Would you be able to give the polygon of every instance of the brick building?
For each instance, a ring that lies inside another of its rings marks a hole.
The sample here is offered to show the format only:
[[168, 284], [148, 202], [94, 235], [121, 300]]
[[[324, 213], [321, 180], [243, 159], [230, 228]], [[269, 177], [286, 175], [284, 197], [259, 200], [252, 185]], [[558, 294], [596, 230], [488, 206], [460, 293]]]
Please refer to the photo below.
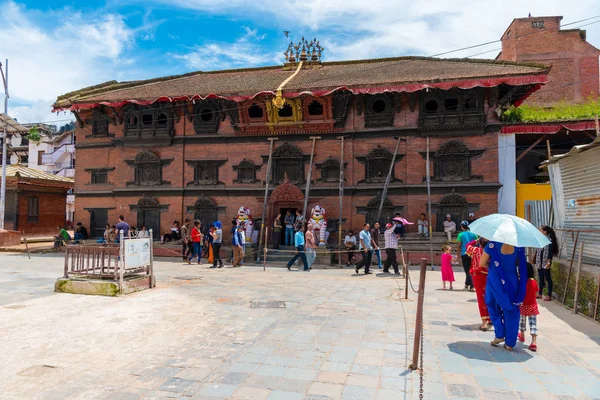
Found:
[[561, 29], [562, 16], [515, 18], [501, 37], [502, 50], [496, 59], [517, 62], [538, 62], [551, 66], [548, 84], [527, 99], [527, 103], [546, 106], [552, 106], [559, 102], [574, 103], [580, 102], [591, 96], [597, 98], [600, 93], [600, 50], [593, 45], [586, 41], [586, 31], [581, 29]]
[[5, 214], [5, 229], [25, 232], [25, 236], [49, 236], [55, 234], [58, 226], [65, 227], [65, 212], [67, 193], [74, 186], [73, 179], [55, 175], [17, 164], [8, 166], [7, 171], [6, 203]]
[[[551, 67], [548, 77], [548, 83], [525, 100], [524, 104], [530, 106], [538, 106], [542, 114], [564, 104], [575, 105], [583, 103], [592, 98], [600, 98], [600, 50], [586, 40], [586, 31], [579, 29], [561, 29], [562, 16], [515, 18], [501, 37], [502, 50], [496, 59], [517, 62], [533, 62], [545, 64]], [[551, 120], [545, 118], [535, 119], [530, 116], [528, 120], [505, 124], [501, 130], [502, 140], [509, 150], [506, 154], [507, 163], [500, 164], [500, 175], [513, 177], [512, 182], [507, 179], [503, 192], [500, 208], [503, 212], [514, 213], [525, 216], [525, 202], [536, 200], [546, 200], [549, 207], [550, 194], [547, 170], [538, 168], [548, 157], [546, 140], [554, 155], [568, 152], [573, 144], [583, 144], [591, 142], [596, 136], [596, 126], [593, 115], [589, 115], [585, 118], [574, 119], [568, 114], [562, 117], [557, 112], [558, 118]], [[517, 187], [530, 193], [518, 201]], [[540, 184], [546, 184], [544, 188], [540, 189]]]
[[[398, 212], [413, 221], [426, 209], [426, 137], [431, 137], [431, 185], [435, 227], [442, 225], [442, 214], [451, 213], [457, 222], [472, 211], [483, 215], [497, 211], [499, 183], [498, 171], [498, 134], [500, 127], [496, 111], [508, 107], [539, 88], [547, 80], [547, 68], [506, 62], [474, 60], [447, 60], [411, 57], [342, 62], [321, 63], [316, 51], [309, 51], [307, 56], [291, 51], [283, 66], [227, 71], [201, 72], [144, 81], [118, 83], [114, 81], [60, 96], [53, 107], [57, 110], [72, 110], [78, 122], [76, 128], [78, 161], [75, 168], [76, 220], [89, 221], [93, 232], [98, 235], [106, 222], [114, 223], [120, 213], [132, 224], [144, 224], [158, 233], [167, 230], [172, 221], [194, 216], [206, 223], [219, 219], [224, 222], [237, 215], [240, 206], [249, 207], [258, 229], [262, 213], [271, 138], [275, 136], [267, 214], [269, 224], [277, 211], [302, 208], [312, 146], [311, 136], [317, 136], [308, 208], [318, 203], [326, 209], [329, 231], [338, 231], [340, 163], [344, 170], [343, 227], [357, 229], [376, 218], [380, 197], [399, 136], [405, 140], [400, 143], [381, 219]], [[342, 161], [340, 136], [345, 136]]]

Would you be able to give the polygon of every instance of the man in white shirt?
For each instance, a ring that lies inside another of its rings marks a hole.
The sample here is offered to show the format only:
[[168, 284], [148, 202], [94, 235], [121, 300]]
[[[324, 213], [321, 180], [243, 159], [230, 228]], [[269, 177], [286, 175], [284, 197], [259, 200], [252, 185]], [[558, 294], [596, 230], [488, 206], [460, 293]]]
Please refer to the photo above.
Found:
[[394, 272], [396, 275], [400, 275], [397, 261], [396, 250], [398, 246], [398, 236], [395, 232], [396, 225], [388, 223], [384, 232], [385, 244], [386, 255], [387, 255], [383, 268], [383, 273], [389, 273], [389, 269], [390, 265], [394, 268]]
[[356, 250], [357, 241], [355, 236], [354, 235], [352, 230], [349, 230], [345, 238], [344, 243], [347, 251], [348, 259], [347, 266], [349, 266], [354, 263], [355, 258], [354, 255], [354, 250]]
[[364, 267], [365, 269], [365, 274], [371, 274], [369, 268], [371, 263], [373, 250], [372, 245], [372, 240], [370, 232], [370, 224], [366, 223], [360, 233], [359, 236], [360, 243], [359, 248], [361, 253], [362, 259], [355, 267], [355, 271], [358, 275], [360, 269]]
[[447, 235], [448, 243], [451, 243], [452, 239], [452, 234], [457, 232], [456, 231], [456, 225], [454, 221], [452, 221], [452, 217], [449, 213], [446, 216], [446, 221], [443, 222], [444, 231]]

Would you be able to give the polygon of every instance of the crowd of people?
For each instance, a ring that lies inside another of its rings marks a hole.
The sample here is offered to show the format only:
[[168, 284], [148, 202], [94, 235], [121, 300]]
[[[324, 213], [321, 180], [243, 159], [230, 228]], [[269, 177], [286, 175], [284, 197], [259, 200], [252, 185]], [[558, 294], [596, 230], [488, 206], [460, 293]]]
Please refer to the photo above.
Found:
[[[540, 227], [540, 231], [549, 239], [550, 243], [543, 248], [535, 251], [532, 262], [527, 262], [526, 249], [478, 237], [469, 231], [469, 221], [461, 221], [461, 232], [457, 239], [456, 260], [459, 255], [465, 272], [465, 290], [475, 291], [481, 320], [480, 330], [487, 331], [493, 326], [495, 337], [490, 343], [495, 347], [503, 343], [506, 350], [512, 351], [518, 341], [525, 342], [525, 334], [528, 321], [531, 335], [530, 351], [537, 351], [537, 316], [539, 312], [537, 298], [550, 301], [552, 297], [552, 280], [550, 271], [553, 257], [558, 254], [558, 243], [553, 229], [545, 225]], [[453, 289], [454, 275], [452, 267], [452, 246], [446, 245], [442, 248], [441, 264], [442, 290]], [[534, 263], [537, 267], [539, 283], [535, 280]], [[542, 294], [547, 287], [547, 295]]]

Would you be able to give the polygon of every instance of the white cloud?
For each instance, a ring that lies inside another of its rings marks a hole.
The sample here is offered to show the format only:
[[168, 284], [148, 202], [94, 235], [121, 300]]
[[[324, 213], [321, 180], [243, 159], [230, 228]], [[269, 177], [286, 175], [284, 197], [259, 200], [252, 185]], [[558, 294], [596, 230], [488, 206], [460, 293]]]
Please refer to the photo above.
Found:
[[208, 41], [200, 45], [193, 47], [190, 52], [182, 54], [172, 54], [174, 58], [183, 62], [188, 68], [207, 71], [212, 70], [247, 67], [252, 66], [262, 65], [267, 61], [271, 61], [269, 57], [265, 58], [266, 50], [258, 44], [267, 36], [264, 34], [258, 34], [257, 30], [243, 27], [245, 34], [232, 43], [226, 42], [212, 42]]
[[[429, 55], [493, 40], [498, 40], [513, 18], [525, 17], [530, 13], [534, 15], [564, 15], [564, 23], [583, 19], [595, 14], [600, 7], [600, 0], [580, 0], [575, 7], [568, 7], [563, 0], [532, 0], [482, 1], [462, 0], [453, 1], [441, 0], [416, 1], [410, 0], [264, 0], [259, 2], [246, 0], [154, 0], [157, 2], [188, 9], [238, 18], [253, 19], [259, 26], [278, 26], [282, 30], [290, 30], [296, 41], [301, 35], [317, 36], [326, 47], [325, 60], [397, 56], [402, 55]], [[588, 40], [600, 48], [600, 24], [589, 27]], [[497, 45], [449, 54], [445, 57], [463, 57], [499, 47]], [[497, 53], [491, 52], [480, 56], [493, 59]]]
[[52, 16], [56, 22], [53, 26], [44, 21], [40, 23], [39, 14], [13, 2], [9, 1], [0, 4], [0, 34], [0, 57], [9, 59], [9, 90], [11, 97], [9, 113], [24, 121], [56, 120], [70, 117], [62, 115], [58, 117], [50, 113], [50, 108], [57, 96], [67, 92], [115, 78], [121, 66], [131, 64], [131, 58], [127, 51], [133, 48], [136, 31], [128, 26], [121, 15], [110, 14], [97, 18], [91, 15], [85, 15], [65, 9]]

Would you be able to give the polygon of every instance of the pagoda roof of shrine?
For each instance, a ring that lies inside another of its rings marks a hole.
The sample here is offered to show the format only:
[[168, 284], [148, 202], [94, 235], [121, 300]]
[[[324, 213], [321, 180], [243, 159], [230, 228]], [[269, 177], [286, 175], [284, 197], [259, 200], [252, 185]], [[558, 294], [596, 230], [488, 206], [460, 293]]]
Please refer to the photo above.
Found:
[[273, 95], [283, 82], [292, 77], [285, 85], [283, 92], [284, 97], [291, 98], [303, 95], [323, 96], [337, 90], [349, 90], [356, 94], [362, 93], [373, 94], [385, 92], [414, 92], [428, 88], [437, 88], [447, 90], [453, 88], [494, 87], [503, 84], [511, 86], [537, 85], [546, 83], [550, 67], [538, 64], [527, 64], [493, 60], [469, 59], [446, 59], [419, 57], [400, 57], [394, 58], [331, 62], [308, 66], [297, 71], [295, 67], [285, 68], [279, 66], [191, 73], [146, 80], [121, 82], [111, 81], [85, 88], [60, 96], [53, 106], [55, 110], [76, 110], [89, 109], [101, 105], [116, 107], [129, 103], [145, 105], [157, 102], [185, 101], [210, 98], [222, 98], [235, 101], [243, 101], [263, 94]]

